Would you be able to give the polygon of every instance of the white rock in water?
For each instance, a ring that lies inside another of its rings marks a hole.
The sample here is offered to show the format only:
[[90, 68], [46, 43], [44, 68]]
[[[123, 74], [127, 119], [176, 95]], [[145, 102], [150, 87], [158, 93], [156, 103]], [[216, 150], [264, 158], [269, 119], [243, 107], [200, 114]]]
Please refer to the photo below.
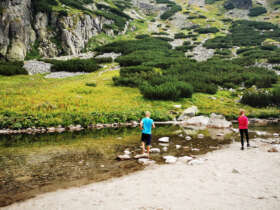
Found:
[[193, 158], [189, 156], [184, 156], [177, 159], [180, 161], [185, 162], [191, 161]]
[[146, 158], [148, 158], [148, 154], [144, 153], [146, 154], [141, 154], [134, 156], [135, 159]]
[[221, 137], [225, 135], [222, 133], [219, 133], [216, 135]]
[[170, 146], [168, 145], [170, 144], [163, 143], [159, 143], [159, 146], [166, 147]]
[[183, 137], [183, 134], [180, 134], [177, 136], [182, 137]]
[[163, 150], [165, 152], [167, 152], [168, 148], [169, 147], [163, 147], [162, 151]]
[[151, 147], [150, 152], [156, 153], [160, 153], [160, 149], [158, 148], [152, 148]]
[[200, 139], [203, 139], [204, 138], [204, 134], [198, 134], [198, 136], [196, 136]]
[[145, 165], [150, 165], [155, 164], [155, 161], [154, 160], [150, 160], [146, 158], [140, 158], [139, 160], [138, 158], [138, 163]]
[[197, 148], [193, 148], [192, 151], [199, 151], [201, 150]]
[[232, 128], [231, 130], [235, 133], [239, 133], [239, 129]]
[[175, 105], [172, 107], [179, 109], [183, 106], [181, 105]]
[[127, 160], [131, 159], [131, 156], [129, 155], [124, 154], [126, 155], [120, 155], [117, 157], [121, 160]]
[[256, 134], [259, 136], [263, 136], [267, 135], [267, 132], [261, 131], [256, 131]]
[[229, 120], [228, 122], [223, 115], [218, 115], [214, 113], [212, 113], [210, 117], [209, 122], [207, 126], [213, 128], [229, 128], [233, 125], [232, 124]]
[[176, 145], [176, 149], [179, 149], [183, 146], [180, 145]]
[[189, 125], [203, 126], [207, 126], [209, 122], [210, 118], [209, 120], [209, 117], [201, 116], [195, 116], [197, 117], [193, 117], [186, 120], [185, 123]]
[[165, 156], [162, 158], [166, 160], [164, 161], [169, 164], [176, 163], [177, 159], [176, 157], [172, 156]]
[[279, 137], [279, 134], [278, 133], [274, 133], [273, 135], [275, 138]]
[[190, 141], [192, 138], [189, 136], [188, 135], [185, 139], [188, 141]]
[[203, 164], [205, 161], [205, 159], [199, 158], [200, 159], [195, 159], [190, 161], [188, 164], [191, 165], [196, 165]]
[[168, 143], [169, 141], [169, 137], [163, 137], [157, 140], [160, 142]]
[[130, 155], [132, 153], [128, 150], [125, 150], [124, 153], [126, 155]]

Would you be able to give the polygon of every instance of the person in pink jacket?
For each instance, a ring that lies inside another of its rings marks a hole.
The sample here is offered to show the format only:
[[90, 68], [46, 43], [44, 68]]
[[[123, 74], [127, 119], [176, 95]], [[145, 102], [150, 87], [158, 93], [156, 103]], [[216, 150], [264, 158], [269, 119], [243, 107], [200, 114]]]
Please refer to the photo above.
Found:
[[249, 141], [248, 128], [248, 119], [245, 115], [245, 111], [244, 110], [240, 110], [240, 114], [238, 119], [240, 135], [241, 137], [241, 150], [244, 150], [244, 134], [245, 134], [247, 142], [247, 147], [250, 147]]

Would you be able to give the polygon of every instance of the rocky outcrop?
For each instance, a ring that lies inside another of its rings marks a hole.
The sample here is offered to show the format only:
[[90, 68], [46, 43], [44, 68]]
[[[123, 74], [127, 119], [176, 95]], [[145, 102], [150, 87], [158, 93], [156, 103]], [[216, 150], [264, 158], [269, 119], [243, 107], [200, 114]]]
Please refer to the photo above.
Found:
[[36, 39], [36, 34], [32, 27], [32, 23], [31, 0], [2, 0], [0, 3], [1, 10], [0, 17], [0, 57], [4, 57], [10, 60], [23, 60], [27, 52], [32, 44]]
[[[48, 57], [52, 57], [63, 54], [72, 55], [76, 55], [82, 52], [89, 40], [104, 31], [107, 35], [116, 35], [114, 31], [106, 26], [114, 24], [114, 20], [107, 19], [103, 16], [85, 14], [83, 12], [65, 15], [60, 15], [59, 12], [53, 11], [47, 14], [40, 12], [36, 13], [32, 8], [32, 4], [31, 0], [2, 0], [0, 3], [1, 12], [0, 13], [0, 57], [10, 60], [24, 60], [29, 50], [35, 48], [41, 56]], [[129, 28], [129, 20], [126, 24], [117, 34], [120, 34], [126, 33]]]

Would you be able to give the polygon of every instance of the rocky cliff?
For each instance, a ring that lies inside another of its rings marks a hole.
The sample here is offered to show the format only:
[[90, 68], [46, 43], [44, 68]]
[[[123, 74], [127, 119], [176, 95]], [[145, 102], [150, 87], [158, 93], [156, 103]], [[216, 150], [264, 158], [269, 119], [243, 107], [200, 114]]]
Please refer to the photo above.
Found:
[[[129, 27], [130, 18], [119, 10], [113, 8], [109, 5], [104, 5], [93, 3], [80, 7], [77, 6], [73, 8], [72, 5], [67, 5], [60, 3], [68, 1], [54, 1], [60, 4], [53, 6], [46, 5], [53, 1], [37, 0], [36, 4], [41, 1], [40, 9], [34, 8], [34, 0], [2, 0], [0, 3], [0, 58], [4, 58], [10, 60], [23, 60], [29, 51], [33, 49], [38, 52], [41, 56], [48, 56], [50, 57], [62, 54], [78, 54], [84, 49], [89, 39], [94, 36], [103, 32], [109, 35], [112, 35], [126, 32]], [[42, 8], [42, 5], [49, 9]]]

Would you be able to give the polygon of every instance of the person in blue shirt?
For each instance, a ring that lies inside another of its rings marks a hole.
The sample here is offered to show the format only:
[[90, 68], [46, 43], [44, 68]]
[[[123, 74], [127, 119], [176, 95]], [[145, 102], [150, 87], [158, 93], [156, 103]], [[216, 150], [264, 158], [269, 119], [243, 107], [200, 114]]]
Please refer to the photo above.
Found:
[[149, 111], [146, 111], [145, 114], [146, 117], [142, 119], [140, 124], [140, 128], [142, 131], [142, 138], [141, 136], [142, 146], [143, 154], [145, 154], [145, 146], [147, 146], [147, 156], [149, 157], [151, 141], [152, 128], [156, 128], [155, 127], [154, 121], [150, 118], [151, 114]]

